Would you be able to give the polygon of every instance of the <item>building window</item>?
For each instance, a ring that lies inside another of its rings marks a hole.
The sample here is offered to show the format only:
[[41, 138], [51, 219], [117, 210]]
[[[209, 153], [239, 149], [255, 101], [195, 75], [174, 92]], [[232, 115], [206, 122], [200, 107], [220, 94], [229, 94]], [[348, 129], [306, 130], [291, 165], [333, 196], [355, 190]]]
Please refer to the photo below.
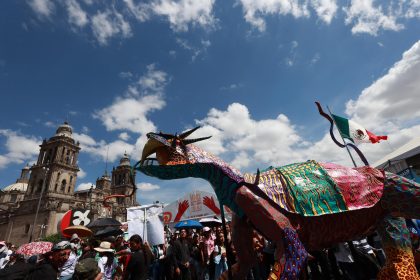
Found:
[[37, 188], [37, 193], [40, 193], [42, 189], [43, 184], [43, 180], [41, 180], [43, 179], [39, 180]]
[[29, 233], [30, 228], [30, 224], [25, 224], [24, 233], [27, 234]]
[[61, 192], [65, 192], [65, 189], [67, 184], [65, 178], [63, 181], [62, 179], [61, 186], [61, 190], [60, 188]]
[[17, 194], [11, 194], [10, 201], [11, 202], [16, 202], [17, 198]]
[[55, 192], [57, 192], [58, 188], [58, 184], [56, 182], [55, 187]]

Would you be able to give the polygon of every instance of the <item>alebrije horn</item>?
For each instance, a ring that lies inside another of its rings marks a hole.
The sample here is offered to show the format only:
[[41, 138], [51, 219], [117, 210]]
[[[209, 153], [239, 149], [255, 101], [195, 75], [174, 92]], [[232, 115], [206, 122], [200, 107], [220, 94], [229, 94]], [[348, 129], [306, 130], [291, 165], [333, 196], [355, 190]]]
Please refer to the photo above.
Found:
[[180, 139], [184, 139], [190, 135], [195, 131], [201, 127], [199, 126], [196, 127], [181, 134], [179, 136]]
[[209, 137], [205, 137], [193, 139], [187, 139], [182, 141], [183, 144], [186, 145], [201, 141], [206, 140], [212, 137], [213, 136], [207, 136]]

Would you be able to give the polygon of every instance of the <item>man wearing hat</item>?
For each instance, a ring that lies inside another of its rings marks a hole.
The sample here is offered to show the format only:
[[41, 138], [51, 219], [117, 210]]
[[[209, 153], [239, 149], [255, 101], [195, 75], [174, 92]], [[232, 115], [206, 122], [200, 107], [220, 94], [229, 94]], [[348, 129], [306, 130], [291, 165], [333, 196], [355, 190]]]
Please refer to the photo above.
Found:
[[60, 269], [60, 275], [59, 279], [62, 280], [70, 280], [72, 277], [74, 273], [75, 267], [79, 257], [77, 254], [77, 245], [80, 240], [77, 234], [73, 234], [71, 239], [70, 240], [70, 245], [71, 251], [69, 256], [67, 260], [64, 264]]
[[100, 275], [100, 270], [96, 261], [92, 258], [88, 258], [82, 260], [77, 263], [75, 267], [75, 271], [72, 279], [75, 280], [94, 280], [101, 279], [99, 273]]
[[65, 264], [69, 257], [71, 252], [70, 245], [69, 241], [62, 241], [55, 244], [52, 248], [50, 252], [46, 253], [43, 261], [37, 265], [33, 271], [29, 274], [27, 280], [40, 280], [38, 279], [47, 280], [56, 280], [60, 272], [60, 268]]

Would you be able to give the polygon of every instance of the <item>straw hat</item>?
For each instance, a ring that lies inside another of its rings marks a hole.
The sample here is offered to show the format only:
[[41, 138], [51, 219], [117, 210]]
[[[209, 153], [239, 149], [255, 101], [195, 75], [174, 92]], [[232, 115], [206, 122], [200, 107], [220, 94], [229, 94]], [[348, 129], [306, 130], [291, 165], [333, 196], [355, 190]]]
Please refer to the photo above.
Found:
[[104, 242], [101, 242], [99, 247], [93, 249], [96, 251], [101, 252], [112, 252], [113, 254], [114, 250], [114, 249], [111, 248], [111, 243], [106, 241], [102, 241]]

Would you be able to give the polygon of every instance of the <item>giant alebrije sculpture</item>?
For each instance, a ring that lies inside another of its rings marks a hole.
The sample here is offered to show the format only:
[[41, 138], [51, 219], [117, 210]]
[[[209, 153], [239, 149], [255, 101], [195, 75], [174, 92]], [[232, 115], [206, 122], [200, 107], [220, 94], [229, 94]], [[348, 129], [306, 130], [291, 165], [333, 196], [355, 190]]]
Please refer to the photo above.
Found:
[[[256, 174], [243, 174], [220, 159], [192, 144], [192, 143], [210, 138], [186, 139], [196, 128], [179, 135], [159, 133], [147, 133], [148, 141], [144, 148], [141, 160], [136, 169], [147, 175], [166, 180], [193, 177], [206, 179], [212, 185], [220, 202], [233, 210], [232, 229], [232, 239], [237, 252], [237, 262], [232, 268], [233, 278], [238, 279], [245, 279], [256, 258], [252, 240], [254, 228], [268, 239], [276, 243], [276, 262], [268, 279], [298, 279], [302, 268], [306, 265], [307, 251], [331, 247], [337, 243], [360, 238], [377, 230], [381, 236], [387, 257], [386, 264], [379, 274], [377, 279], [420, 279], [414, 264], [409, 232], [403, 218], [420, 218], [420, 185], [401, 177], [369, 167], [349, 168], [330, 163], [321, 163], [310, 161], [275, 168], [271, 167]], [[156, 158], [147, 158], [156, 152]], [[228, 275], [221, 275], [226, 279]]]

